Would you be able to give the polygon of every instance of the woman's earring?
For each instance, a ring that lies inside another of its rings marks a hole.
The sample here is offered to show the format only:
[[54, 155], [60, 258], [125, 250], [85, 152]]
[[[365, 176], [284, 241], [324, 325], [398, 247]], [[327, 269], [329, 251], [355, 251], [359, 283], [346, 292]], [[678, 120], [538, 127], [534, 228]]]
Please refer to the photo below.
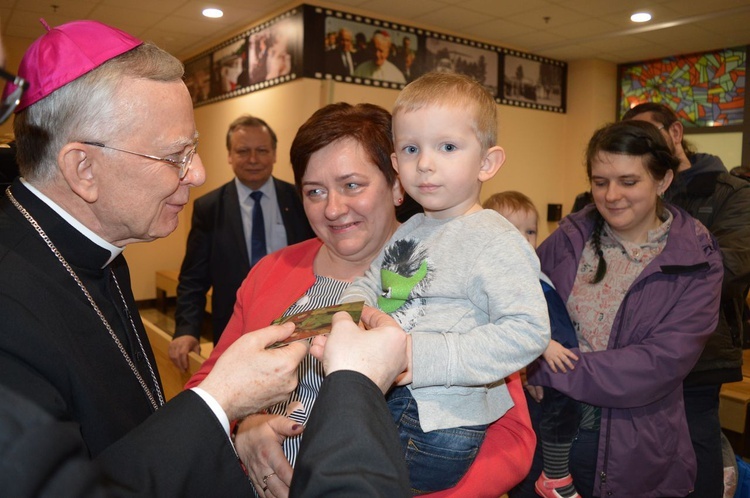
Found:
[[403, 202], [403, 198], [398, 198], [396, 203], [397, 205], [401, 205]]

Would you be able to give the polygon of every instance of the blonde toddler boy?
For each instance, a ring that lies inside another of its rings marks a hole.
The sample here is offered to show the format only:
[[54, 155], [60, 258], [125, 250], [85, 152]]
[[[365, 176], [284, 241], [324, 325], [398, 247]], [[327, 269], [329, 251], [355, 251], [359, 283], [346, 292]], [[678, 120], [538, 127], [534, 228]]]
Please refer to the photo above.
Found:
[[458, 482], [473, 461], [488, 426], [514, 405], [503, 379], [527, 365], [543, 351], [549, 340], [549, 323], [538, 278], [539, 264], [534, 250], [510, 223], [493, 211], [483, 210], [478, 200], [482, 184], [493, 177], [506, 159], [503, 149], [496, 145], [497, 121], [495, 100], [481, 85], [466, 76], [450, 73], [428, 73], [408, 85], [399, 95], [393, 111], [394, 152], [391, 160], [407, 193], [423, 206], [425, 213], [415, 215], [398, 229], [364, 277], [355, 281], [344, 294], [343, 301], [363, 300], [390, 313], [410, 335], [411, 363], [387, 399], [399, 428], [415, 494], [450, 488]]

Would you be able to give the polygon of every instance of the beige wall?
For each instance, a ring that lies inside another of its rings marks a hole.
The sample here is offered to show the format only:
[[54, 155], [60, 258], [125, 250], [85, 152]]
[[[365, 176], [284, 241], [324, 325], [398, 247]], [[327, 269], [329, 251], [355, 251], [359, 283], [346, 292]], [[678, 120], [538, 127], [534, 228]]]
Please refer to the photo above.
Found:
[[[589, 60], [570, 62], [568, 78], [568, 112], [560, 114], [499, 105], [499, 144], [506, 149], [507, 161], [497, 176], [483, 187], [482, 200], [495, 192], [511, 189], [522, 191], [531, 197], [540, 212], [540, 239], [545, 238], [557, 225], [545, 222], [548, 203], [563, 204], [563, 215], [569, 212], [576, 195], [587, 188], [582, 160], [584, 148], [592, 132], [598, 127], [615, 119], [616, 65], [607, 62]], [[326, 104], [339, 101], [376, 103], [390, 110], [398, 92], [393, 90], [309, 79], [301, 79], [265, 90], [197, 108], [195, 114], [200, 140], [199, 153], [207, 172], [206, 184], [191, 193], [191, 200], [229, 181], [233, 177], [226, 161], [225, 135], [228, 124], [242, 113], [256, 114], [269, 122], [279, 136], [275, 176], [293, 182], [289, 158], [289, 147], [298, 127], [317, 109]], [[131, 269], [133, 290], [137, 300], [155, 298], [155, 271], [161, 269], [178, 269], [184, 255], [185, 243], [189, 229], [191, 209], [190, 204], [181, 215], [179, 228], [167, 238], [146, 244], [133, 244], [125, 250]], [[740, 139], [734, 134], [689, 136], [701, 148], [722, 155], [729, 167], [739, 164]], [[14, 71], [29, 41], [6, 38], [9, 55], [8, 69]], [[0, 127], [0, 133], [10, 131], [10, 124]]]
[[742, 164], [741, 158], [742, 152], [742, 132], [716, 134], [714, 133], [709, 134], [701, 133], [690, 134], [689, 130], [685, 137], [687, 141], [693, 144], [697, 151], [708, 153], [719, 156], [729, 171], [734, 167]]

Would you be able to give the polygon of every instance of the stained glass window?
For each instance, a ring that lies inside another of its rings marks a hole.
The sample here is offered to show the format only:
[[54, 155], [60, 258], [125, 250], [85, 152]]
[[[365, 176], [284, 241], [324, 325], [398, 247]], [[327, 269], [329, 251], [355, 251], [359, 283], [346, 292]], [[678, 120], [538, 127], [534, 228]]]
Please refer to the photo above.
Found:
[[746, 81], [746, 46], [697, 54], [670, 57], [663, 59], [619, 66], [620, 82], [620, 97], [619, 109], [620, 117], [630, 108], [642, 102], [656, 102], [666, 104], [673, 109], [686, 127], [702, 127], [739, 125], [743, 123]]

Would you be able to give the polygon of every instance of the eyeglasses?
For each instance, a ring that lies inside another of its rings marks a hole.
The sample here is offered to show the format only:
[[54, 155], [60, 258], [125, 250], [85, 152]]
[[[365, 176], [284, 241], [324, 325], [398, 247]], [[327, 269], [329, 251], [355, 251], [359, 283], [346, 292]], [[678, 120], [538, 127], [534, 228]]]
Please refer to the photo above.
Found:
[[179, 169], [179, 179], [181, 180], [185, 178], [197, 149], [198, 141], [196, 140], [193, 145], [192, 149], [188, 151], [182, 159], [176, 160], [165, 157], [161, 157], [140, 153], [108, 146], [102, 143], [98, 142], [83, 141], [81, 143], [102, 148], [109, 149], [142, 157], [166, 163]]
[[0, 123], [5, 122], [13, 111], [14, 111], [20, 102], [21, 97], [24, 91], [28, 89], [29, 83], [19, 76], [16, 76], [0, 68], [0, 77], [15, 85], [15, 89], [10, 93], [8, 95], [0, 105]]

